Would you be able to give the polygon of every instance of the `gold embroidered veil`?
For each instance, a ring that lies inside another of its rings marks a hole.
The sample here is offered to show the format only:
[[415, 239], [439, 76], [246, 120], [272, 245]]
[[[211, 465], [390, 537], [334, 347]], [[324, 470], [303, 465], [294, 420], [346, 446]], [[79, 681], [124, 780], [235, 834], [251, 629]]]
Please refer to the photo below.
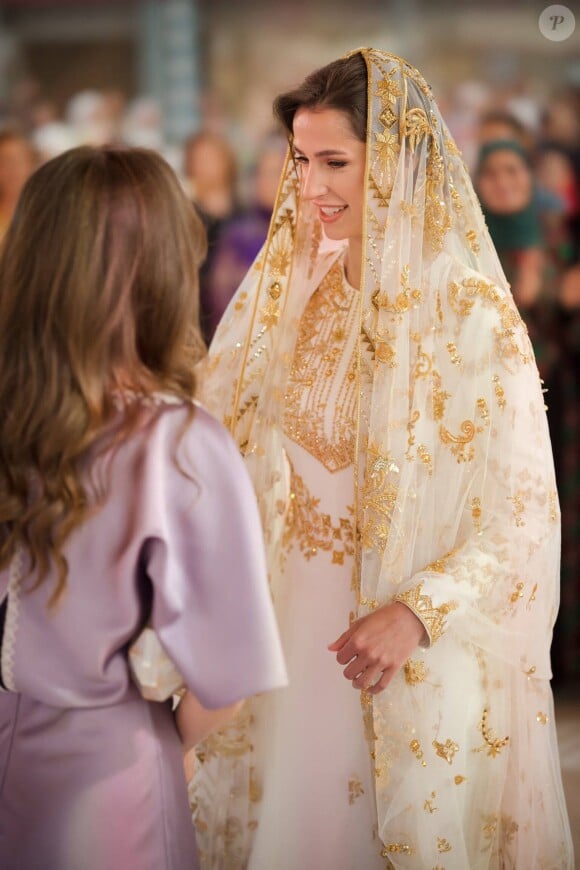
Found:
[[[402, 59], [377, 50], [361, 49], [368, 71], [368, 114], [363, 273], [361, 282], [355, 496], [359, 616], [399, 596], [423, 619], [432, 643], [417, 652], [382, 695], [362, 695], [363, 714], [375, 769], [379, 830], [385, 856], [395, 867], [572, 867], [570, 836], [561, 784], [550, 688], [549, 646], [558, 603], [559, 555], [559, 514], [543, 395], [531, 347], [489, 236], [467, 171], [422, 74]], [[204, 401], [230, 428], [246, 458], [262, 512], [274, 599], [280, 577], [279, 552], [289, 495], [289, 474], [280, 439], [285, 390], [301, 315], [308, 300], [338, 254], [321, 251], [322, 227], [310, 206], [300, 200], [298, 172], [288, 156], [267, 242], [224, 316], [206, 363]], [[221, 789], [220, 810], [197, 827], [207, 867], [243, 867], [252, 832], [252, 803], [260, 794], [252, 776], [251, 745], [252, 711], [250, 704], [244, 718], [200, 750], [206, 764], [192, 790], [198, 810], [212, 789]]]

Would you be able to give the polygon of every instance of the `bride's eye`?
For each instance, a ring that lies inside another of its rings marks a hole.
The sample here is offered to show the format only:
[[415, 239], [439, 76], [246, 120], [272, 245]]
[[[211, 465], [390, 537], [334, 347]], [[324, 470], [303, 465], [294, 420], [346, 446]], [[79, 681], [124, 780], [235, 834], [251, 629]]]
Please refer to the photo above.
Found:
[[298, 164], [304, 165], [308, 163], [307, 159], [304, 155], [294, 154], [293, 157], [294, 162]]
[[328, 166], [334, 169], [344, 168], [347, 164], [347, 161], [338, 161], [334, 160], [332, 161], [328, 161]]

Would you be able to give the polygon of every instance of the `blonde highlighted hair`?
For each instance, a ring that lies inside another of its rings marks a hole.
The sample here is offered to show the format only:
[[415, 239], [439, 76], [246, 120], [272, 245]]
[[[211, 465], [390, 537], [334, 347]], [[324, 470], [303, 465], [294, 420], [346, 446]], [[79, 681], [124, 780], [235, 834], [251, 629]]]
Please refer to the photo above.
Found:
[[19, 544], [27, 548], [41, 583], [53, 561], [58, 569], [58, 583], [52, 600], [56, 600], [65, 587], [67, 570], [62, 550], [66, 538], [95, 509], [95, 491], [83, 470], [89, 451], [98, 455], [128, 437], [139, 421], [139, 403], [129, 403], [121, 416], [114, 395], [168, 392], [189, 401], [195, 394], [194, 366], [204, 352], [198, 326], [198, 269], [205, 252], [205, 234], [200, 221], [169, 165], [158, 155], [145, 149], [80, 147], [55, 158], [36, 171], [25, 186], [0, 254], [0, 568], [6, 566]]

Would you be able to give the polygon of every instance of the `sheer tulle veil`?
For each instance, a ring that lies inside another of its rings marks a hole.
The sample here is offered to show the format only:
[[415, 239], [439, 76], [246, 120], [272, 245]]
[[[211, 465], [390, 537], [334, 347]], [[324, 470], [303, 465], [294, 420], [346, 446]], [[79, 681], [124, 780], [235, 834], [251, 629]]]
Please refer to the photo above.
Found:
[[[363, 270], [360, 297], [357, 436], [354, 468], [359, 616], [399, 596], [421, 617], [430, 635], [430, 647], [419, 649], [386, 690], [374, 698], [362, 692], [360, 705], [375, 771], [379, 832], [385, 856], [395, 867], [572, 867], [572, 850], [559, 769], [551, 691], [549, 649], [559, 599], [559, 512], [543, 394], [530, 343], [492, 244], [465, 166], [423, 76], [403, 59], [374, 49], [360, 49], [368, 69], [368, 111]], [[262, 513], [274, 600], [281, 577], [279, 547], [289, 501], [289, 475], [280, 437], [284, 398], [301, 313], [338, 252], [325, 249], [320, 222], [308, 203], [301, 201], [298, 173], [289, 154], [284, 168], [268, 239], [225, 314], [205, 364], [204, 401], [227, 424], [245, 455]], [[201, 848], [208, 867], [244, 867], [249, 851], [261, 785], [253, 779], [252, 755], [257, 713], [250, 702], [240, 720], [200, 748], [201, 766], [191, 786]]]

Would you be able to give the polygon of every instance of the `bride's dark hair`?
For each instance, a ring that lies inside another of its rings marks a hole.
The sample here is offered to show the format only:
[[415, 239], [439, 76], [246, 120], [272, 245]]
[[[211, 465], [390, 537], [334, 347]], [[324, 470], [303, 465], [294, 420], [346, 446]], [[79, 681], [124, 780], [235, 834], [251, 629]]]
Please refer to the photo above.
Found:
[[284, 127], [289, 137], [292, 137], [294, 116], [299, 109], [333, 109], [345, 112], [348, 116], [356, 136], [362, 141], [366, 141], [367, 113], [367, 68], [362, 54], [357, 53], [339, 59], [313, 72], [296, 88], [277, 97], [273, 105], [274, 114]]

